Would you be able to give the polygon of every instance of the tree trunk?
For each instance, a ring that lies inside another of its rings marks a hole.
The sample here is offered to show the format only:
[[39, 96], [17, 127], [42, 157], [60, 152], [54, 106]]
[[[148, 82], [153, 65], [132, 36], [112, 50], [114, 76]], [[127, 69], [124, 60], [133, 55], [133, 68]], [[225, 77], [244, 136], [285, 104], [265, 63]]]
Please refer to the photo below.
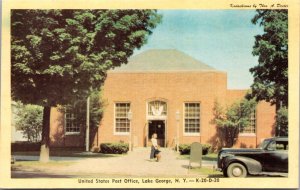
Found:
[[49, 139], [50, 129], [50, 113], [51, 107], [49, 106], [45, 106], [43, 112], [43, 119], [42, 136], [41, 146], [40, 155], [40, 162], [48, 162], [49, 160], [49, 143], [50, 143]]
[[[276, 119], [277, 117], [278, 112], [282, 106], [282, 101], [277, 101], [275, 105], [276, 111]], [[276, 128], [275, 129], [275, 136], [281, 136], [281, 126], [277, 125], [277, 123], [275, 123]], [[277, 120], [274, 121], [277, 122]]]
[[233, 138], [232, 146], [234, 146], [236, 142], [238, 137], [239, 127], [234, 127]]
[[277, 101], [275, 104], [276, 112], [277, 114], [277, 112], [282, 106], [282, 101]]

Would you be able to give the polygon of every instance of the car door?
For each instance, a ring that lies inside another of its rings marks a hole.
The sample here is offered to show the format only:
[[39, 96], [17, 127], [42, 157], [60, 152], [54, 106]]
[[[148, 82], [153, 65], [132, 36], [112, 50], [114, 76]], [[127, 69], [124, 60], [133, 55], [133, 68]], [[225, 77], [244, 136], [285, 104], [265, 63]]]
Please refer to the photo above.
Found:
[[287, 142], [276, 141], [272, 141], [269, 145], [265, 151], [263, 167], [264, 171], [271, 172], [288, 172], [288, 152], [287, 147], [289, 146], [285, 146]]

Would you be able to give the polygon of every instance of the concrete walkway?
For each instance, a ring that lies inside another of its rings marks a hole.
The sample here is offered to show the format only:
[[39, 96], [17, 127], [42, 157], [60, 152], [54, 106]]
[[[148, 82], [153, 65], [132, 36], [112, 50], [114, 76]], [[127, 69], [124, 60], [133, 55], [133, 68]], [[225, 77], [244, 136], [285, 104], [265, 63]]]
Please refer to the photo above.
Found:
[[[182, 159], [178, 159], [178, 154], [172, 150], [166, 148], [162, 148], [161, 151], [162, 158], [160, 162], [156, 162], [150, 161], [149, 156], [150, 152], [150, 148], [135, 148], [134, 151], [130, 151], [127, 155], [118, 157], [100, 158], [85, 158], [78, 160], [73, 160], [75, 163], [67, 166], [47, 168], [47, 173], [52, 174], [76, 175], [79, 176], [103, 176], [124, 177], [128, 176], [135, 177], [174, 177], [195, 176], [199, 176], [199, 174], [191, 173], [188, 169], [189, 160]], [[203, 165], [208, 165], [212, 167], [216, 162], [203, 162]]]
[[150, 148], [135, 148], [134, 151], [128, 153], [128, 155], [103, 159], [95, 158], [91, 158], [79, 161], [75, 164], [68, 167], [61, 168], [61, 172], [65, 173], [66, 172], [75, 171], [78, 173], [85, 174], [83, 173], [95, 174], [102, 173], [110, 175], [127, 176], [143, 177], [152, 176], [163, 176], [167, 177], [180, 176], [184, 176], [191, 175], [188, 170], [189, 160], [177, 159], [177, 153], [172, 150], [168, 149], [162, 149], [161, 152], [162, 158], [160, 162], [156, 162], [150, 161], [149, 156], [150, 152]]

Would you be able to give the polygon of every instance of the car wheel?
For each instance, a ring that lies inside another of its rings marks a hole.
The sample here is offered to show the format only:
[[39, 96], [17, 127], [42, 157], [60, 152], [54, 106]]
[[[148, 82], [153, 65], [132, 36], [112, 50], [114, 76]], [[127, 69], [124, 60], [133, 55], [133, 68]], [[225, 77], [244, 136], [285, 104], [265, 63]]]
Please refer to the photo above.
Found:
[[227, 169], [227, 173], [228, 177], [240, 177], [240, 178], [248, 176], [247, 175], [247, 170], [242, 164], [238, 163], [233, 163], [229, 165]]

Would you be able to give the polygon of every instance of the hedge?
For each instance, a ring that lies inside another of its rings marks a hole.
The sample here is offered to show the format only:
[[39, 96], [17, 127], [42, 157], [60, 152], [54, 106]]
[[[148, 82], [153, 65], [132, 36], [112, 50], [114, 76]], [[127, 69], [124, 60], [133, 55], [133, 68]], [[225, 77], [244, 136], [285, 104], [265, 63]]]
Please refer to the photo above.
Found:
[[127, 153], [129, 149], [129, 145], [126, 143], [101, 143], [100, 146], [100, 151], [101, 153], [110, 154], [120, 154]]
[[[190, 154], [191, 144], [180, 144], [179, 146], [179, 150], [180, 154]], [[205, 155], [210, 151], [211, 145], [209, 144], [201, 144], [202, 146], [202, 154]]]
[[40, 151], [41, 143], [39, 142], [28, 142], [24, 141], [26, 142], [15, 142], [11, 143], [11, 151], [14, 152], [36, 151]]

